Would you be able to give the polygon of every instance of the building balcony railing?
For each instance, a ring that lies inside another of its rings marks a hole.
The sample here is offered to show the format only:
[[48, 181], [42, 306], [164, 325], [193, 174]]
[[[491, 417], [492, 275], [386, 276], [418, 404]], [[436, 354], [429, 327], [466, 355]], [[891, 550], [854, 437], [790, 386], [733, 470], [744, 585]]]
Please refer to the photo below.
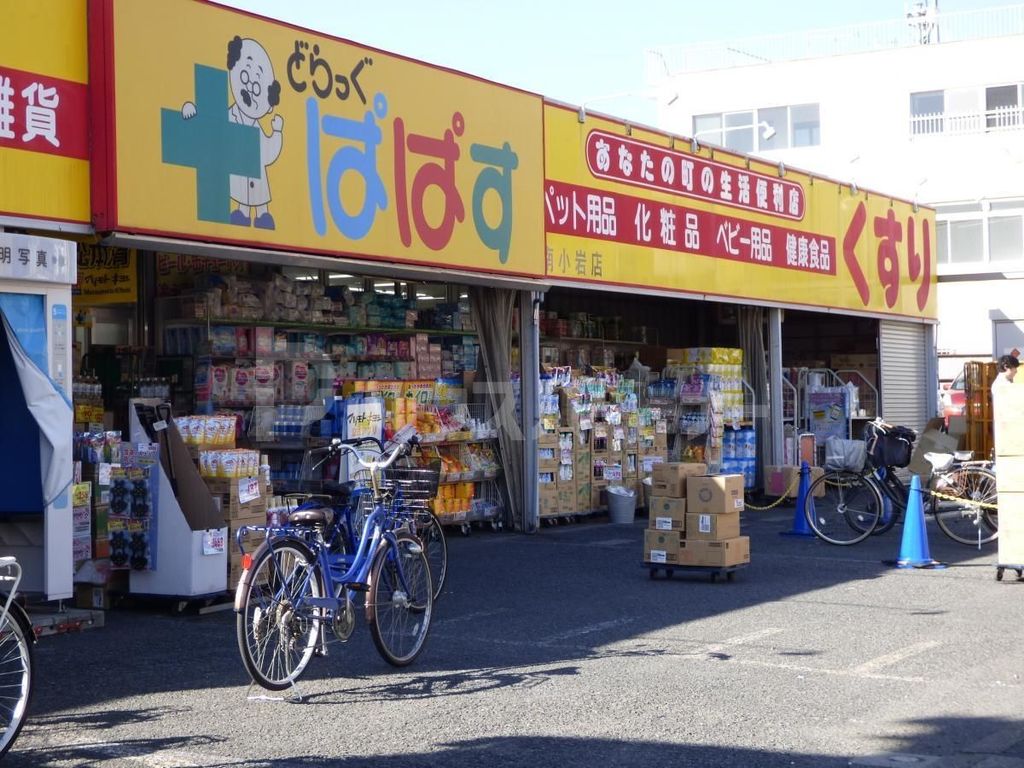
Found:
[[990, 110], [960, 113], [940, 113], [916, 115], [910, 117], [910, 137], [933, 135], [966, 135], [992, 132], [1017, 131], [1024, 129], [1024, 106], [1009, 106]]
[[888, 21], [721, 42], [661, 47], [647, 51], [647, 77], [652, 82], [664, 77], [691, 72], [770, 64], [780, 62], [873, 52], [915, 46], [976, 40], [1024, 34], [1024, 4], [969, 11], [926, 14]]

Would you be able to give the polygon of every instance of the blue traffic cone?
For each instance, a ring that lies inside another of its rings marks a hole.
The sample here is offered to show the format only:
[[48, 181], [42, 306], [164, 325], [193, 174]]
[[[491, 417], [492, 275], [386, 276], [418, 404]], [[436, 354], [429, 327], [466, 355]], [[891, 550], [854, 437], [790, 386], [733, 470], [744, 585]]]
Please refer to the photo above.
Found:
[[917, 568], [932, 569], [945, 568], [946, 566], [931, 558], [929, 548], [923, 510], [921, 485], [919, 476], [913, 475], [911, 482], [899, 554], [895, 566], [899, 568]]
[[814, 533], [809, 527], [805, 513], [805, 504], [810, 504], [813, 512], [813, 497], [809, 497], [810, 477], [810, 469], [808, 464], [805, 460], [801, 466], [797, 500], [792, 529], [788, 531], [780, 532], [780, 535], [809, 538], [814, 538]]

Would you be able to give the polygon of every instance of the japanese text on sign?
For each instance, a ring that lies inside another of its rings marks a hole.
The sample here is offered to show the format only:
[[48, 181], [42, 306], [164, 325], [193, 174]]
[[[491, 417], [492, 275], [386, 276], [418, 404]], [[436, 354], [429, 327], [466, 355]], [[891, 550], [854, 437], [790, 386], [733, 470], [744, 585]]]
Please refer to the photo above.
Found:
[[589, 171], [595, 177], [794, 220], [802, 220], [806, 210], [804, 191], [799, 184], [734, 166], [716, 162], [629, 138], [599, 131], [591, 131], [586, 141], [586, 155]]
[[85, 115], [86, 85], [11, 69], [0, 69], [0, 146], [84, 159], [88, 157]]
[[[819, 274], [836, 275], [835, 251], [836, 245], [834, 238], [729, 217], [710, 212], [693, 210], [674, 205], [548, 180], [545, 189], [546, 231], [701, 255]], [[601, 267], [596, 253], [588, 260], [585, 253], [579, 252], [573, 256], [564, 251], [558, 255], [557, 273], [600, 278]], [[556, 266], [549, 262], [549, 270]]]
[[32, 281], [71, 284], [75, 282], [77, 273], [76, 262], [76, 245], [70, 242], [40, 237], [0, 233], [0, 278], [8, 278]]
[[[919, 283], [915, 298], [918, 308], [923, 311], [928, 303], [932, 280], [931, 234], [928, 219], [919, 217], [921, 232], [920, 250], [917, 239], [918, 220], [912, 215], [907, 216], [905, 224], [898, 220], [893, 209], [889, 207], [886, 216], [875, 216], [873, 222], [873, 234], [878, 240], [875, 267], [886, 305], [891, 308], [898, 303], [901, 285], [901, 273], [898, 246], [906, 235], [908, 276], [912, 282]], [[866, 274], [856, 251], [868, 218], [866, 204], [859, 202], [843, 239], [843, 259], [860, 298], [866, 307], [872, 302], [872, 292]]]

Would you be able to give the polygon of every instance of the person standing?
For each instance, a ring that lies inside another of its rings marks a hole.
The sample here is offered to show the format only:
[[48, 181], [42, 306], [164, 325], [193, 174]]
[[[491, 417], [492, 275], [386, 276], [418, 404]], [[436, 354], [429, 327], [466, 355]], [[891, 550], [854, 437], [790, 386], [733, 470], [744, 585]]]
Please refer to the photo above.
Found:
[[1020, 364], [1019, 359], [1012, 355], [1007, 354], [1001, 356], [997, 362], [997, 375], [993, 382], [991, 387], [993, 395], [1000, 388], [1012, 384]]

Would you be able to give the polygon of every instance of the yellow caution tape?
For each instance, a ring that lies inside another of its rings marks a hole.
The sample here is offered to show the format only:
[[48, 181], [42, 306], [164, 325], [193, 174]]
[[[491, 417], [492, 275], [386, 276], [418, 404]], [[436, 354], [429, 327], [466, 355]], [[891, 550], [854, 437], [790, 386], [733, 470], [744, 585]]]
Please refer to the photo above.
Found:
[[960, 502], [970, 506], [993, 510], [998, 510], [998, 505], [986, 502], [970, 499], [963, 496], [956, 496], [944, 494], [937, 491], [932, 490], [927, 492], [935, 498], [951, 501]]

